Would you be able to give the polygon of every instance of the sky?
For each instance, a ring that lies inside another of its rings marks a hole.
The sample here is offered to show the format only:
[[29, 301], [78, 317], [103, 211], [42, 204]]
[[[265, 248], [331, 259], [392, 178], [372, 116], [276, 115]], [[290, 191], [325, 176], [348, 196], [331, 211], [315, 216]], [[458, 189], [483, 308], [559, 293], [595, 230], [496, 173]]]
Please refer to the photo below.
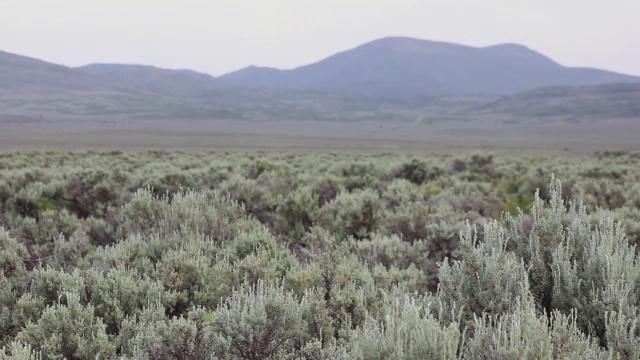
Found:
[[401, 36], [479, 46], [487, 46], [502, 43], [518, 43], [538, 51], [567, 66], [596, 67], [640, 76], [640, 0], [317, 0], [0, 0], [0, 50], [32, 57], [69, 66], [80, 66], [92, 63], [135, 63], [175, 69], [192, 69], [217, 76], [250, 65], [267, 66], [287, 69], [315, 62], [336, 53], [382, 37]]

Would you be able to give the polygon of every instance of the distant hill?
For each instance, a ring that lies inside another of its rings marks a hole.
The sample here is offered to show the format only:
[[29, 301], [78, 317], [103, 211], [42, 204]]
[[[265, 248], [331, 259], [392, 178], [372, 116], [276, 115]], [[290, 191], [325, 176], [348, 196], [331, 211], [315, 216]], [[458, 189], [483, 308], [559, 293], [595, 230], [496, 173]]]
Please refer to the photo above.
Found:
[[109, 86], [96, 81], [93, 77], [87, 75], [70, 68], [23, 56], [0, 51], [0, 94], [10, 94], [23, 93], [30, 94], [54, 91], [58, 92], [63, 91], [96, 91], [108, 89]]
[[516, 118], [569, 118], [573, 119], [588, 118], [640, 118], [640, 82], [585, 86], [555, 87], [542, 88], [503, 98], [477, 108], [468, 112], [470, 116], [486, 114], [491, 116], [497, 114], [510, 116]]
[[479, 48], [455, 44], [399, 37], [387, 37], [337, 54], [318, 62], [291, 70], [281, 70], [254, 66], [221, 76], [218, 80], [231, 84], [243, 86], [314, 90], [371, 96], [403, 98], [450, 95], [508, 95], [541, 87], [567, 85], [571, 86], [640, 81], [640, 78], [596, 69], [563, 67], [545, 56], [521, 45], [507, 44]]
[[209, 75], [187, 70], [171, 70], [142, 65], [94, 64], [78, 68], [71, 68], [17, 55], [1, 52], [0, 57], [0, 122], [38, 122], [59, 119], [99, 120], [116, 118], [129, 119], [143, 118], [182, 119], [249, 119], [254, 120], [273, 119], [326, 120], [347, 121], [364, 120], [413, 121], [424, 117], [463, 109], [486, 102], [486, 98], [480, 97], [457, 99], [434, 99], [418, 102], [374, 98], [354, 95], [334, 94], [295, 90], [252, 88], [226, 84]]
[[107, 64], [92, 64], [76, 69], [80, 72], [91, 75], [105, 83], [116, 84], [122, 85], [132, 89], [156, 94], [183, 97], [201, 97], [209, 91], [216, 88], [229, 88], [230, 86], [216, 82], [215, 78], [210, 75], [189, 70], [175, 70], [163, 69], [151, 66], [141, 65]]
[[[368, 120], [421, 122], [524, 117], [638, 117], [640, 79], [599, 70], [564, 68], [543, 56], [519, 45], [503, 45], [479, 49], [466, 46], [402, 38], [385, 38], [334, 56], [315, 64], [288, 71], [258, 68], [251, 68], [218, 78], [189, 70], [172, 70], [143, 65], [93, 64], [78, 68], [71, 68], [0, 51], [0, 123], [38, 122], [68, 119], [105, 121], [115, 119], [173, 119], [322, 120], [349, 121]], [[552, 83], [580, 83], [615, 81], [619, 83], [597, 86], [547, 87], [514, 95], [517, 90]]]

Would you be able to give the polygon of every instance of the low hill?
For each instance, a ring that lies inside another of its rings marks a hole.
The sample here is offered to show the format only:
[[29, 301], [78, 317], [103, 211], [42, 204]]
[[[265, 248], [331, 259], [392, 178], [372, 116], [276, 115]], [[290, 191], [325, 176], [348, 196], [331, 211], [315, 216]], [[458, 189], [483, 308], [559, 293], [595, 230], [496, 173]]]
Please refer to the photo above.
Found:
[[107, 90], [109, 86], [96, 81], [96, 79], [83, 73], [67, 67], [46, 62], [32, 58], [0, 51], [0, 94], [14, 94], [18, 93], [27, 94], [67, 91], [100, 91]]
[[522, 118], [640, 118], [640, 82], [636, 83], [623, 83], [586, 86], [560, 87], [547, 87], [502, 98], [496, 101], [479, 107], [469, 112], [470, 116], [486, 114], [486, 115], [499, 114]]
[[448, 43], [400, 37], [388, 37], [368, 43], [347, 51], [342, 52], [315, 63], [290, 70], [281, 70], [270, 68], [250, 67], [221, 76], [218, 80], [231, 84], [245, 86], [313, 90], [370, 96], [402, 98], [450, 95], [508, 95], [541, 87], [560, 85], [589, 85], [605, 83], [640, 81], [640, 78], [596, 69], [564, 67], [545, 56], [524, 46], [512, 44], [505, 44], [481, 48]]
[[[550, 117], [639, 117], [640, 83], [622, 83], [593, 86], [548, 87], [501, 98], [495, 95], [430, 95], [411, 97], [420, 86], [406, 71], [395, 78], [395, 96], [385, 97], [376, 92], [392, 80], [391, 72], [370, 70], [380, 79], [370, 83], [368, 96], [356, 91], [362, 83], [347, 81], [355, 74], [343, 73], [343, 87], [332, 92], [315, 89], [240, 86], [227, 83], [223, 79], [188, 70], [172, 70], [140, 65], [94, 64], [78, 68], [71, 68], [0, 51], [0, 122], [22, 123], [67, 119], [107, 121], [114, 119], [170, 119], [321, 120], [350, 121], [367, 120], [424, 122], [456, 120], [472, 120], [477, 118]], [[413, 44], [421, 45], [413, 52], [429, 54], [433, 58], [446, 58], [462, 52], [474, 53], [477, 49], [443, 43], [432, 43], [423, 49], [421, 41], [401, 41], [397, 52], [403, 52]], [[523, 57], [530, 66], [544, 67], [554, 63], [540, 55], [532, 59], [529, 49], [509, 45], [487, 48], [481, 51], [508, 57]], [[329, 87], [330, 77], [324, 78], [317, 74], [334, 74], [344, 62], [340, 56], [320, 65], [308, 74], [315, 74], [295, 81], [322, 82]], [[363, 54], [375, 53], [381, 48], [395, 48], [398, 40], [392, 38], [361, 48]], [[570, 69], [573, 74], [591, 74], [592, 79], [622, 76], [626, 80], [634, 78], [593, 70]], [[256, 69], [250, 71], [264, 75], [264, 82], [279, 71]], [[350, 68], [357, 69], [357, 61], [361, 60], [366, 69], [368, 57], [356, 58], [344, 55], [353, 62]], [[468, 81], [460, 74], [458, 81]]]
[[187, 70], [172, 70], [140, 65], [104, 64], [94, 64], [78, 68], [71, 68], [9, 53], [0, 53], [0, 122], [29, 122], [59, 119], [100, 120], [117, 118], [128, 119], [144, 118], [181, 119], [240, 119], [261, 120], [265, 119], [328, 120], [344, 121], [367, 120], [410, 121], [479, 105], [487, 101], [486, 97], [452, 98], [436, 98], [417, 101], [412, 101], [284, 89], [264, 89], [244, 87], [222, 83], [209, 75]]
[[215, 78], [210, 75], [189, 70], [175, 70], [163, 69], [151, 66], [141, 65], [107, 64], [91, 64], [83, 67], [77, 68], [79, 72], [90, 75], [104, 83], [117, 84], [140, 91], [163, 95], [183, 97], [201, 97], [213, 89], [218, 88], [229, 88], [230, 86], [216, 82]]

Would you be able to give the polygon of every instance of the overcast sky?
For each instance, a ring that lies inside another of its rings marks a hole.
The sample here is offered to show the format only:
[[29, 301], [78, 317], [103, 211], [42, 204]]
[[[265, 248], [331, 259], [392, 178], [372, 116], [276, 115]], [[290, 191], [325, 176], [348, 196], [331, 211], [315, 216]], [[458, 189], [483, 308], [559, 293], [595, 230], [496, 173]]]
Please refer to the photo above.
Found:
[[0, 50], [16, 53], [70, 66], [79, 66], [94, 62], [138, 63], [170, 68], [187, 68], [218, 75], [250, 65], [290, 68], [314, 62], [340, 51], [386, 36], [405, 36], [477, 46], [486, 46], [501, 43], [519, 43], [541, 52], [564, 65], [597, 67], [640, 76], [640, 0], [313, 0], [0, 0]]

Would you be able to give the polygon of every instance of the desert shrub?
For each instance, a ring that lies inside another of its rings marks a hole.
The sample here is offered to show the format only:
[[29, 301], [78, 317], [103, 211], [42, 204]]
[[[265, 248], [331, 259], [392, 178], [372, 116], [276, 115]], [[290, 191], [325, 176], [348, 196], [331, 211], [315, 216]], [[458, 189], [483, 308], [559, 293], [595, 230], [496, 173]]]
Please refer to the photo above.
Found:
[[81, 218], [85, 218], [91, 216], [102, 216], [108, 207], [121, 202], [119, 193], [116, 189], [119, 184], [111, 178], [108, 173], [101, 170], [94, 170], [73, 174], [69, 179], [64, 191], [63, 199], [66, 203], [65, 207], [71, 212]]
[[333, 320], [334, 336], [339, 337], [350, 328], [361, 325], [366, 318], [367, 310], [375, 306], [379, 299], [375, 286], [375, 280], [367, 265], [361, 262], [356, 255], [351, 254], [348, 243], [330, 245], [328, 249], [315, 256], [308, 268], [309, 272], [319, 274], [322, 281], [321, 287], [329, 314]]
[[487, 314], [493, 316], [499, 316], [512, 312], [519, 298], [523, 291], [528, 291], [529, 284], [527, 270], [521, 260], [506, 251], [507, 239], [497, 222], [490, 222], [484, 225], [485, 242], [479, 242], [476, 234], [469, 224], [460, 234], [460, 245], [461, 259], [450, 264], [446, 261], [442, 263], [438, 273], [439, 283], [438, 295], [446, 306], [453, 308], [458, 304], [463, 307], [463, 321], [469, 321], [474, 316], [480, 316]]
[[494, 155], [490, 154], [485, 154], [478, 153], [471, 155], [470, 159], [463, 165], [458, 164], [455, 160], [453, 164], [454, 171], [463, 171], [464, 175], [462, 176], [468, 181], [486, 181], [500, 177], [502, 173], [496, 169], [494, 161]]
[[[0, 347], [8, 345], [13, 337], [16, 335], [17, 331], [14, 320], [17, 297], [12, 288], [12, 284], [2, 271], [0, 271]], [[0, 351], [0, 357], [4, 354]]]
[[342, 193], [335, 199], [331, 202], [325, 205], [321, 210], [321, 215], [320, 224], [335, 234], [338, 239], [345, 239], [350, 236], [360, 239], [368, 238], [378, 231], [384, 229], [384, 207], [380, 198], [376, 192], [367, 189], [367, 190], [350, 193]]
[[610, 311], [605, 314], [605, 321], [606, 333], [605, 337], [608, 350], [611, 357], [622, 359], [632, 359], [640, 357], [640, 328], [638, 319], [640, 316], [636, 307], [635, 314], [628, 315], [622, 311]]
[[625, 191], [621, 185], [613, 183], [609, 181], [600, 181], [596, 182], [590, 182], [585, 185], [584, 193], [585, 197], [585, 204], [592, 210], [600, 207], [608, 209], [613, 209], [621, 207], [627, 202]]
[[586, 336], [577, 328], [575, 313], [568, 316], [555, 312], [549, 317], [538, 312], [530, 294], [523, 292], [521, 297], [517, 299], [514, 311], [497, 317], [486, 314], [475, 317], [473, 328], [474, 332], [472, 337], [466, 341], [462, 354], [463, 358], [476, 359], [569, 359], [604, 359], [606, 355], [591, 339]]
[[273, 224], [273, 213], [276, 207], [276, 197], [264, 187], [258, 185], [254, 179], [247, 179], [238, 176], [234, 176], [220, 184], [219, 191], [223, 194], [228, 194], [231, 198], [235, 200], [245, 208], [247, 212], [264, 224]]
[[355, 161], [339, 166], [338, 169], [338, 174], [340, 177], [342, 183], [347, 191], [351, 192], [355, 190], [361, 190], [371, 188], [376, 184], [379, 178], [379, 169], [377, 169], [374, 163], [368, 162]]
[[42, 196], [42, 189], [35, 184], [32, 184], [31, 186], [20, 188], [17, 191], [7, 202], [7, 210], [10, 211], [18, 216], [23, 217], [37, 218], [40, 210], [40, 203]]
[[268, 285], [261, 282], [245, 291], [237, 291], [232, 294], [223, 305], [212, 314], [213, 319], [211, 326], [220, 344], [218, 353], [223, 357], [243, 359], [260, 359], [281, 358], [287, 355], [294, 355], [306, 341], [306, 324], [303, 319], [301, 308], [306, 306], [304, 298], [301, 304], [295, 297], [285, 292], [279, 284]]
[[87, 286], [86, 282], [87, 272], [83, 271], [77, 270], [72, 273], [68, 273], [60, 270], [48, 267], [35, 270], [31, 273], [32, 278], [30, 282], [30, 286], [29, 293], [44, 300], [46, 305], [52, 305], [61, 302], [65, 302], [68, 297], [73, 297], [85, 304], [87, 303]]
[[80, 228], [81, 224], [80, 220], [71, 214], [65, 209], [53, 211], [46, 211], [39, 214], [38, 218], [24, 217], [16, 218], [9, 224], [11, 231], [27, 248], [31, 258], [48, 258], [52, 255], [54, 247], [54, 240], [61, 235], [66, 236], [71, 236], [74, 232]]
[[[640, 178], [639, 156], [628, 154], [588, 158], [499, 155], [458, 156], [455, 170], [439, 172], [454, 160], [449, 155], [427, 156], [416, 161], [399, 154], [270, 154], [158, 152], [40, 152], [0, 154], [0, 333], [0, 358], [96, 358], [153, 359], [194, 359], [260, 357], [300, 359], [407, 358], [531, 358], [638, 359], [640, 349], [640, 267], [637, 248], [628, 245], [639, 241], [637, 183]], [[547, 181], [550, 171], [562, 173], [567, 182]], [[575, 195], [585, 202], [567, 201]], [[153, 183], [163, 188], [144, 188]], [[197, 190], [184, 190], [185, 183]]]
[[0, 360], [41, 360], [42, 358], [41, 353], [38, 351], [33, 349], [30, 345], [26, 345], [22, 343], [18, 342], [13, 342], [7, 347], [0, 348]]
[[98, 218], [90, 217], [84, 220], [83, 227], [92, 245], [97, 246], [103, 246], [115, 243], [119, 239], [123, 237], [121, 225], [116, 221], [116, 209], [107, 209], [104, 218]]
[[376, 236], [370, 240], [363, 240], [354, 242], [354, 250], [361, 260], [365, 261], [371, 268], [378, 288], [389, 288], [393, 285], [403, 284], [418, 292], [435, 291], [437, 286], [437, 263], [428, 250], [428, 245], [423, 241], [418, 241], [411, 243], [406, 242], [397, 236]]
[[[428, 206], [417, 203], [406, 202], [401, 204], [393, 213], [387, 213], [388, 229], [390, 233], [400, 235], [404, 241], [411, 243], [420, 242], [432, 261], [432, 265], [428, 269], [428, 278], [434, 278], [437, 272], [436, 262], [442, 261], [446, 258], [455, 260], [458, 256], [458, 234], [464, 227], [464, 221], [448, 205]], [[433, 284], [429, 288], [434, 289]]]
[[298, 179], [293, 177], [291, 170], [287, 167], [283, 167], [274, 170], [262, 173], [256, 180], [256, 184], [270, 193], [277, 203], [279, 203], [277, 198], [280, 196], [284, 196], [293, 191], [298, 187]]
[[497, 190], [497, 195], [504, 203], [501, 209], [501, 212], [507, 212], [516, 215], [519, 211], [528, 212], [533, 205], [535, 191], [530, 191], [526, 185], [525, 179], [521, 178], [516, 179], [504, 179]]
[[274, 164], [267, 160], [263, 159], [259, 159], [252, 162], [246, 166], [246, 178], [251, 179], [256, 179], [266, 172], [272, 171], [277, 169], [277, 165]]
[[384, 315], [381, 321], [370, 317], [365, 321], [364, 325], [355, 331], [353, 347], [359, 359], [456, 359], [461, 339], [461, 334], [458, 328], [458, 324], [454, 322], [445, 325], [427, 309], [430, 305], [407, 295], [403, 297], [395, 298], [384, 304]]
[[166, 245], [161, 237], [157, 235], [143, 237], [139, 234], [132, 234], [124, 240], [111, 245], [99, 248], [87, 255], [87, 259], [91, 264], [92, 269], [100, 271], [107, 271], [112, 268], [117, 268], [121, 266], [144, 273], [153, 273], [155, 269], [155, 265], [161, 257], [163, 251], [166, 251]]
[[[209, 196], [193, 191], [188, 191], [174, 194], [170, 202], [167, 196], [155, 197], [149, 189], [137, 191], [132, 200], [123, 207], [119, 215], [119, 220], [124, 223], [123, 229], [124, 234], [140, 234], [144, 236], [155, 234], [172, 238], [174, 234], [185, 235], [195, 234], [199, 237], [209, 237], [215, 241], [222, 241], [231, 239], [243, 229], [251, 229], [260, 225], [246, 218], [244, 208], [230, 198], [213, 193]], [[167, 248], [172, 244], [168, 243]]]
[[5, 212], [6, 214], [8, 201], [12, 196], [12, 188], [10, 184], [8, 184], [6, 179], [0, 179], [0, 212], [4, 214]]
[[329, 174], [323, 176], [317, 180], [311, 185], [313, 189], [317, 192], [319, 201], [318, 205], [321, 207], [330, 202], [336, 198], [340, 192], [344, 190], [343, 186], [340, 183], [340, 179], [336, 176]]
[[77, 231], [68, 238], [61, 234], [54, 239], [54, 247], [52, 257], [47, 263], [57, 268], [63, 269], [69, 272], [77, 268], [85, 269], [89, 267], [89, 263], [85, 257], [92, 251], [92, 246], [88, 237], [87, 234], [82, 231]]
[[2, 273], [6, 276], [10, 277], [14, 275], [14, 273], [19, 272], [24, 270], [24, 260], [27, 260], [29, 255], [26, 247], [15, 238], [10, 235], [6, 230], [0, 227], [0, 273]]
[[456, 182], [451, 185], [448, 192], [435, 197], [439, 199], [445, 199], [448, 204], [455, 212], [464, 214], [467, 218], [472, 219], [479, 217], [491, 218], [495, 214], [499, 216], [501, 209], [502, 201], [493, 191], [492, 187], [489, 183], [464, 181], [462, 182]]
[[173, 194], [181, 191], [184, 189], [195, 189], [199, 187], [199, 184], [194, 179], [184, 172], [177, 169], [174, 170], [178, 172], [163, 173], [159, 178], [149, 180], [145, 185], [152, 189], [152, 190], [156, 196], [161, 196], [165, 194]]
[[[578, 314], [576, 322], [581, 331], [598, 339], [601, 345], [606, 345], [606, 330], [605, 315], [613, 310], [633, 319], [638, 308], [638, 301], [628, 301], [630, 294], [636, 291], [632, 285], [640, 272], [634, 248], [630, 247], [622, 229], [612, 221], [603, 219], [597, 227], [593, 229], [585, 207], [576, 202], [568, 204], [563, 200], [561, 192], [562, 186], [558, 180], [552, 179], [549, 205], [545, 207], [545, 202], [537, 196], [532, 209], [533, 221], [529, 235], [523, 231], [524, 216], [520, 215], [515, 219], [507, 216], [506, 223], [510, 231], [511, 244], [509, 245], [528, 267], [530, 287], [537, 304], [548, 312], [555, 310], [567, 315], [576, 309]], [[638, 295], [632, 295], [630, 299], [636, 299]]]
[[415, 158], [410, 161], [404, 163], [398, 167], [394, 172], [394, 177], [398, 178], [405, 179], [415, 184], [422, 184], [428, 181], [431, 181], [443, 175], [443, 169], [436, 167], [431, 167], [425, 162]]
[[279, 202], [276, 213], [276, 217], [275, 230], [283, 234], [288, 241], [297, 241], [302, 238], [307, 231], [314, 225], [319, 215], [319, 209], [318, 205], [319, 197], [310, 187], [300, 187], [285, 196], [283, 200]]
[[162, 284], [136, 272], [120, 268], [111, 270], [105, 273], [88, 272], [86, 276], [87, 282], [88, 301], [94, 308], [95, 316], [101, 318], [104, 323], [107, 334], [114, 335], [120, 334], [120, 325], [126, 318], [138, 316], [147, 304], [161, 300], [164, 292]]
[[[548, 180], [549, 173], [540, 168], [538, 168], [535, 174], [527, 176], [527, 179], [525, 184], [526, 188], [525, 194], [534, 194], [537, 192], [539, 197], [547, 202], [551, 197], [551, 186], [552, 186]], [[575, 179], [564, 179], [561, 185], [561, 196], [563, 200], [568, 202], [578, 196], [581, 200], [585, 201], [585, 194], [580, 192], [579, 189], [575, 189]]]
[[[633, 320], [639, 316], [638, 309], [640, 305], [640, 293], [631, 280], [639, 278], [640, 264], [633, 248], [629, 246], [627, 240], [619, 227], [611, 221], [600, 225], [594, 234], [584, 228], [582, 234], [575, 232], [570, 233], [567, 244], [558, 247], [553, 255], [553, 307], [566, 312], [570, 309], [576, 309], [581, 316], [578, 320], [582, 330], [606, 343], [607, 328], [605, 320], [607, 312], [617, 312], [618, 316]], [[590, 239], [581, 238], [585, 233], [590, 235]], [[583, 245], [578, 243], [584, 241]]]
[[45, 300], [41, 297], [26, 293], [18, 297], [14, 292], [15, 302], [7, 309], [11, 311], [10, 320], [11, 326], [9, 327], [9, 331], [5, 332], [6, 337], [4, 338], [7, 342], [15, 340], [15, 336], [28, 324], [37, 322], [41, 318], [42, 314], [47, 307]]
[[122, 343], [120, 350], [123, 358], [144, 359], [213, 359], [217, 353], [215, 343], [212, 332], [207, 328], [212, 318], [202, 309], [194, 309], [185, 317], [178, 317], [168, 318], [164, 316], [162, 306], [157, 303], [151, 303], [137, 316], [124, 319], [122, 323]]
[[428, 250], [428, 245], [423, 241], [418, 241], [411, 243], [405, 241], [397, 235], [387, 236], [376, 235], [372, 238], [353, 242], [354, 249], [355, 253], [369, 264], [374, 265], [380, 264], [386, 267], [395, 266], [402, 269], [414, 265], [419, 268], [424, 269], [430, 268], [434, 263], [433, 259]]
[[17, 341], [30, 346], [41, 353], [43, 359], [56, 359], [61, 356], [67, 359], [85, 359], [99, 357], [105, 359], [113, 358], [116, 350], [105, 331], [105, 327], [101, 320], [95, 317], [92, 305], [83, 306], [78, 296], [74, 294], [67, 294], [65, 304], [57, 303], [45, 309], [40, 319], [35, 323], [29, 323], [16, 337]]
[[[174, 249], [166, 252], [156, 266], [157, 276], [164, 286], [164, 288], [170, 292], [165, 299], [168, 303], [168, 313], [178, 316], [182, 315], [189, 309], [194, 306], [195, 297], [200, 293], [207, 289], [206, 286], [208, 282], [218, 277], [213, 273], [215, 268], [210, 266], [211, 259], [199, 253], [195, 253], [185, 249]], [[201, 305], [208, 306], [214, 305], [207, 302]], [[200, 298], [201, 301], [205, 299]]]
[[419, 187], [405, 179], [395, 179], [388, 184], [381, 198], [386, 202], [387, 208], [392, 210], [405, 203], [411, 203], [420, 202], [425, 199], [425, 194], [421, 192]]

